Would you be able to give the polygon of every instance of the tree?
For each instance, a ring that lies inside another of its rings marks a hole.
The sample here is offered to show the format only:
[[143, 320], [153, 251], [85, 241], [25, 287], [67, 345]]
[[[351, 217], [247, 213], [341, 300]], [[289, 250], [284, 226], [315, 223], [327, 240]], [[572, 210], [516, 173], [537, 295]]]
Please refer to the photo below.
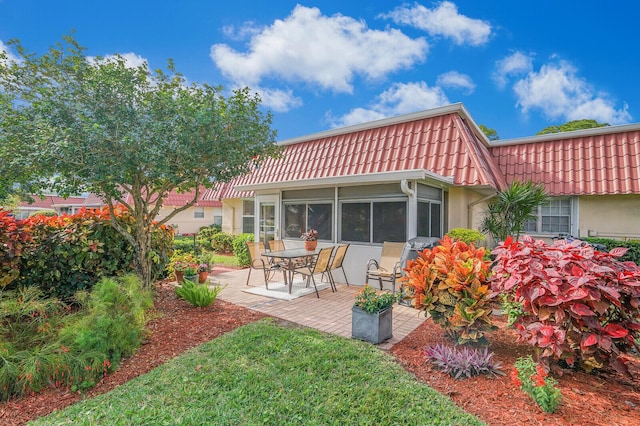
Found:
[[482, 124], [478, 125], [480, 129], [490, 141], [499, 140], [499, 137], [496, 130], [488, 127]]
[[609, 123], [599, 123], [595, 120], [587, 119], [580, 120], [576, 120], [565, 123], [561, 125], [548, 126], [535, 134], [537, 135], [550, 134], [554, 133], [565, 132], [571, 131], [609, 126]]
[[[260, 99], [246, 88], [234, 91], [225, 98], [222, 88], [188, 83], [169, 60], [168, 75], [159, 69], [151, 73], [147, 64], [130, 68], [122, 56], [89, 58], [84, 55], [84, 50], [71, 36], [67, 36], [43, 55], [28, 54], [18, 40], [9, 43], [18, 53], [19, 61], [9, 61], [6, 55], [0, 57], [0, 143], [0, 174], [4, 186], [19, 182], [25, 192], [38, 193], [44, 189], [52, 189], [63, 195], [91, 191], [103, 197], [110, 211], [112, 225], [135, 247], [135, 268], [147, 287], [152, 281], [151, 266], [155, 255], [150, 251], [152, 234], [160, 226], [169, 222], [178, 213], [192, 206], [201, 195], [201, 190], [248, 172], [256, 161], [276, 154], [275, 131], [271, 129], [271, 114], [260, 112]], [[194, 191], [193, 199], [158, 222], [154, 222], [166, 196], [173, 190], [180, 192]], [[127, 209], [136, 221], [132, 230], [118, 222], [114, 212], [120, 207]]]
[[532, 219], [536, 219], [536, 211], [538, 207], [548, 201], [548, 197], [543, 185], [529, 181], [524, 183], [517, 181], [513, 181], [510, 186], [499, 192], [489, 202], [487, 211], [481, 226], [482, 231], [490, 233], [496, 241], [504, 241], [508, 236], [512, 236], [518, 239], [526, 221]]

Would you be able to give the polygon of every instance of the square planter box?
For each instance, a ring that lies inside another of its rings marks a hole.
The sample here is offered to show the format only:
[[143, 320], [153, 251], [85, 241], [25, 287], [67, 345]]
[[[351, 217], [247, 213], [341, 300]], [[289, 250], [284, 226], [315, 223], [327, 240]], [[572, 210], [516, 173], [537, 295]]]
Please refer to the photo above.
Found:
[[377, 313], [368, 313], [359, 308], [354, 306], [352, 309], [352, 338], [363, 340], [376, 344], [378, 344], [392, 337], [392, 307]]

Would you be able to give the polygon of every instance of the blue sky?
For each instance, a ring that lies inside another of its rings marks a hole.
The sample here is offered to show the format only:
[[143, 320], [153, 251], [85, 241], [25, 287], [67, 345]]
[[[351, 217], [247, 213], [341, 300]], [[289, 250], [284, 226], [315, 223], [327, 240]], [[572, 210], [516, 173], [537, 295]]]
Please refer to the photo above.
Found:
[[146, 60], [152, 69], [164, 68], [169, 57], [190, 82], [208, 83], [229, 89], [247, 85], [261, 94], [264, 106], [272, 110], [278, 141], [346, 125], [462, 102], [476, 122], [495, 129], [501, 139], [529, 136], [547, 126], [585, 117], [612, 124], [640, 122], [640, 63], [638, 21], [640, 2], [629, 0], [606, 2], [590, 0], [486, 1], [469, 0], [404, 2], [400, 1], [221, 1], [138, 1], [0, 0], [0, 49], [6, 49], [7, 40], [18, 37], [29, 51], [41, 53], [74, 28], [77, 41], [88, 48], [87, 54], [104, 56], [117, 53], [125, 55], [133, 63]]

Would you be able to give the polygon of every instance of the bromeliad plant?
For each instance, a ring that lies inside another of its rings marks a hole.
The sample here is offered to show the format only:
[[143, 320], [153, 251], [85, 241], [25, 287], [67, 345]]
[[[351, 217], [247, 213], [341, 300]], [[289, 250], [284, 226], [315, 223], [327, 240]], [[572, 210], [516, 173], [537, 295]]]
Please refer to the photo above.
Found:
[[491, 284], [493, 292], [506, 294], [507, 301], [521, 304], [522, 311], [517, 315], [514, 324], [520, 335], [520, 340], [536, 347], [539, 359], [548, 370], [551, 366], [550, 360], [562, 360], [571, 366], [576, 364], [587, 371], [610, 366], [623, 373], [628, 371], [621, 354], [629, 352], [633, 348], [639, 349], [636, 341], [640, 336], [640, 267], [631, 262], [621, 262], [615, 259], [625, 254], [626, 248], [616, 248], [607, 253], [597, 251], [577, 240], [572, 242], [556, 241], [553, 245], [525, 236], [518, 242], [510, 238], [493, 250], [496, 260]]
[[199, 284], [185, 278], [180, 287], [176, 287], [175, 291], [176, 295], [188, 301], [195, 307], [207, 307], [214, 303], [218, 295], [224, 287], [219, 284], [212, 288], [207, 284]]
[[472, 342], [481, 343], [485, 342], [484, 333], [493, 328], [490, 316], [492, 312], [492, 299], [487, 279], [490, 272], [490, 262], [484, 260], [485, 250], [445, 236], [437, 247], [424, 250], [417, 259], [408, 262], [405, 277], [401, 278], [403, 285], [409, 288], [409, 293], [413, 295], [412, 304], [418, 309], [424, 310], [426, 314], [431, 316], [434, 322], [444, 328], [448, 336], [458, 344], [463, 344]]

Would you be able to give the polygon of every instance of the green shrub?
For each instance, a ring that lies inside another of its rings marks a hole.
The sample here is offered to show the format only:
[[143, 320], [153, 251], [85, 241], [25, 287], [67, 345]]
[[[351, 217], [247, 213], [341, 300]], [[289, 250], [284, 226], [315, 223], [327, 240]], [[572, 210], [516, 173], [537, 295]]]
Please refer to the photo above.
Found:
[[[31, 238], [22, 255], [20, 265], [21, 275], [13, 286], [39, 286], [48, 295], [56, 296], [64, 300], [69, 300], [76, 291], [84, 289], [89, 290], [101, 277], [120, 275], [133, 270], [134, 253], [131, 244], [112, 226], [107, 210], [100, 211], [83, 211], [72, 216], [54, 217], [34, 216], [24, 220], [25, 228]], [[172, 234], [168, 228], [163, 227], [152, 236], [152, 245], [150, 255], [154, 261], [152, 272], [155, 279], [162, 275], [172, 250]], [[117, 219], [123, 227], [132, 227], [134, 219], [129, 214], [119, 214]]]
[[144, 328], [146, 321], [146, 311], [153, 306], [153, 297], [150, 291], [144, 289], [138, 277], [129, 274], [119, 278], [103, 278], [96, 284], [86, 300], [86, 313], [82, 319], [75, 324], [62, 331], [61, 335], [64, 341], [77, 348], [80, 352], [97, 351], [106, 355], [112, 364], [120, 361], [121, 357], [131, 355], [138, 348], [144, 337]]
[[194, 236], [179, 236], [174, 238], [173, 247], [175, 251], [179, 251], [185, 253], [190, 253], [195, 254], [194, 241]]
[[207, 284], [199, 284], [189, 280], [185, 279], [180, 286], [176, 287], [175, 292], [177, 296], [186, 300], [196, 307], [207, 307], [214, 303], [218, 295], [223, 288], [222, 286], [216, 285], [212, 288]]
[[197, 235], [197, 244], [201, 249], [206, 250], [213, 250], [212, 242], [213, 236], [221, 232], [221, 227], [216, 225], [212, 225], [209, 227], [204, 227], [200, 229]]
[[251, 259], [249, 256], [249, 247], [247, 247], [247, 241], [253, 241], [254, 235], [252, 234], [241, 234], [234, 238], [233, 243], [233, 252], [238, 260], [239, 266], [247, 266], [251, 263]]
[[640, 240], [631, 240], [623, 241], [611, 239], [603, 238], [586, 237], [581, 240], [591, 243], [600, 244], [607, 246], [607, 250], [611, 250], [617, 247], [621, 247], [628, 248], [628, 251], [618, 260], [623, 261], [631, 261], [640, 266]]
[[477, 230], [470, 229], [464, 228], [455, 228], [444, 234], [450, 237], [457, 240], [461, 240], [468, 244], [472, 243], [476, 244], [485, 240], [485, 235], [481, 232]]
[[233, 253], [233, 242], [234, 236], [223, 232], [220, 232], [212, 236], [212, 249], [219, 253]]
[[41, 215], [49, 217], [59, 216], [55, 210], [38, 210], [31, 214], [30, 215], [30, 216]]

